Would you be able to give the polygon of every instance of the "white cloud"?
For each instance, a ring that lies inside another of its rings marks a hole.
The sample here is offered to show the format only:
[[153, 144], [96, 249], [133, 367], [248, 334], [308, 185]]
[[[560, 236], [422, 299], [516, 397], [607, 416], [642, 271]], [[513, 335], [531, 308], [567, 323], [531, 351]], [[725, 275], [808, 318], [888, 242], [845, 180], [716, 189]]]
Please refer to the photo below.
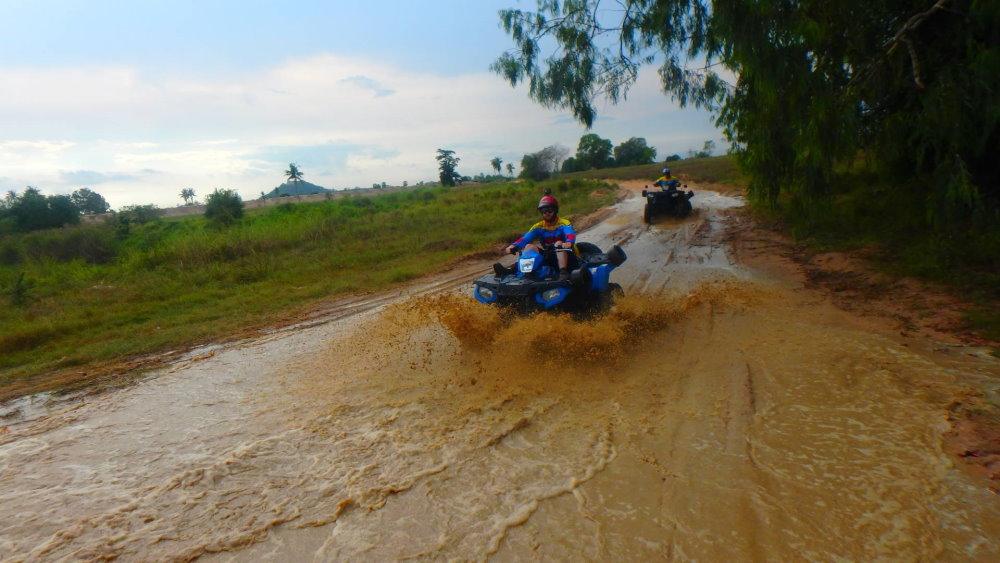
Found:
[[[558, 143], [573, 150], [585, 130], [565, 113], [546, 109], [530, 101], [523, 88], [513, 89], [499, 77], [488, 72], [449, 77], [411, 72], [383, 63], [325, 54], [296, 59], [253, 73], [206, 76], [161, 75], [118, 66], [40, 70], [0, 69], [0, 81], [18, 86], [0, 91], [0, 119], [6, 124], [0, 140], [0, 167], [6, 174], [4, 190], [30, 184], [55, 193], [68, 193], [83, 186], [72, 181], [88, 177], [102, 180], [100, 191], [114, 207], [130, 204], [176, 205], [182, 188], [194, 188], [200, 195], [218, 187], [235, 189], [248, 198], [280, 184], [287, 161], [297, 162], [295, 146], [316, 165], [302, 168], [310, 180], [331, 187], [369, 186], [374, 182], [411, 183], [436, 178], [436, 148], [452, 148], [462, 160], [458, 171], [470, 175], [492, 171], [488, 161], [497, 155], [517, 165], [522, 155]], [[643, 137], [663, 155], [701, 147], [704, 140], [720, 138], [704, 114], [677, 111], [661, 91], [654, 71], [643, 74], [625, 104], [604, 108], [593, 131], [617, 144], [633, 136]]]

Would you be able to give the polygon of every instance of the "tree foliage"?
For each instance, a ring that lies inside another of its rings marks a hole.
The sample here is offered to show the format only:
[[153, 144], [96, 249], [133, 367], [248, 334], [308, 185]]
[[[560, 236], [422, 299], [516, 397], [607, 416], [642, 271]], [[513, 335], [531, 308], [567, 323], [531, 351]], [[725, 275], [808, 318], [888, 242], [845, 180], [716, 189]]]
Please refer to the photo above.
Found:
[[228, 226], [243, 216], [243, 202], [240, 196], [234, 190], [226, 189], [215, 189], [207, 198], [206, 202], [205, 217], [214, 223]]
[[[751, 198], [775, 204], [783, 194], [804, 207], [832, 203], [839, 170], [862, 161], [887, 183], [906, 191], [906, 203], [916, 210], [916, 228], [955, 229], [969, 224], [994, 225], [1000, 223], [1000, 130], [1000, 4], [981, 0], [845, 0], [838, 2], [820, 0], [635, 0], [625, 3], [596, 0], [538, 0], [536, 12], [512, 9], [499, 12], [502, 25], [517, 48], [500, 56], [491, 68], [513, 84], [527, 83], [531, 97], [545, 106], [567, 108], [589, 128], [596, 118], [595, 100], [602, 95], [612, 102], [621, 100], [635, 81], [640, 66], [658, 61], [662, 89], [682, 106], [691, 105], [712, 110], [749, 177]], [[729, 86], [714, 70], [719, 64], [739, 79]], [[686, 67], [687, 61], [704, 61], [695, 68]]]
[[612, 154], [612, 142], [595, 134], [591, 133], [582, 136], [579, 141], [575, 159], [579, 170], [586, 170], [607, 168], [613, 165]]
[[37, 188], [28, 186], [19, 196], [14, 190], [7, 193], [0, 208], [0, 224], [4, 230], [22, 233], [44, 229], [56, 228], [71, 224], [76, 224], [80, 222], [80, 212], [69, 195], [53, 195], [45, 196]]
[[290, 163], [288, 170], [284, 171], [285, 176], [287, 177], [289, 182], [298, 182], [302, 180], [304, 174], [295, 163]]
[[87, 188], [83, 188], [73, 192], [70, 197], [74, 205], [81, 214], [100, 214], [107, 213], [110, 209], [110, 205], [102, 195]]
[[195, 197], [195, 190], [191, 188], [186, 188], [181, 190], [180, 196], [184, 201], [186, 205], [192, 205]]
[[490, 162], [492, 167], [497, 173], [501, 172], [503, 160], [499, 157], [494, 157]]
[[540, 180], [544, 180], [560, 170], [560, 167], [569, 154], [569, 150], [563, 146], [557, 145], [551, 145], [537, 152], [525, 155], [522, 157], [520, 177], [525, 179]]
[[709, 140], [704, 142], [702, 150], [698, 151], [691, 149], [688, 152], [688, 158], [706, 158], [712, 156], [716, 148], [714, 141]]
[[455, 151], [439, 148], [437, 151], [438, 155], [435, 157], [439, 164], [439, 178], [442, 185], [453, 186], [461, 180], [461, 176], [457, 171], [457, 166], [461, 159], [455, 156]]
[[656, 157], [656, 149], [648, 146], [645, 138], [637, 137], [633, 137], [628, 140], [614, 147], [613, 152], [615, 166], [621, 167], [648, 164], [653, 163]]

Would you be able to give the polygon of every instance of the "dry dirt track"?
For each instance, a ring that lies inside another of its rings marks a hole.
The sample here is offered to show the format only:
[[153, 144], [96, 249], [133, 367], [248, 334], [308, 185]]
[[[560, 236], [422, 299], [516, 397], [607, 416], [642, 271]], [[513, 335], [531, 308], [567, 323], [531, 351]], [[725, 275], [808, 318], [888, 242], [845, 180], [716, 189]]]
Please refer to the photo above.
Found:
[[185, 560], [195, 558], [247, 561], [434, 560], [905, 560], [990, 561], [1000, 559], [1000, 500], [981, 483], [957, 470], [942, 449], [948, 403], [1000, 375], [999, 362], [968, 349], [915, 340], [902, 342], [831, 306], [814, 292], [734, 263], [727, 233], [739, 200], [694, 187], [696, 215], [686, 220], [641, 224], [641, 198], [626, 198], [580, 238], [600, 245], [621, 244], [630, 258], [614, 275], [628, 296], [608, 318], [583, 323], [545, 315], [505, 325], [468, 296], [468, 281], [487, 270], [489, 261], [464, 264], [397, 293], [357, 297], [265, 338], [198, 354], [146, 382], [13, 427], [0, 438], [0, 560]]

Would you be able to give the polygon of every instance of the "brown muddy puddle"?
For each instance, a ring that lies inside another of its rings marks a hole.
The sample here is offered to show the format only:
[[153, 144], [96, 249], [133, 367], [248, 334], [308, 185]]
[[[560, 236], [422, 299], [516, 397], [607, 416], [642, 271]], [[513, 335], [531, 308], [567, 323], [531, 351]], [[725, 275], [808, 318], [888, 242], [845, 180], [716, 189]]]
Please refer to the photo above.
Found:
[[[461, 293], [407, 299], [337, 329], [319, 346], [278, 340], [279, 349], [259, 355], [289, 353], [285, 369], [262, 377], [252, 375], [254, 359], [220, 356], [202, 363], [202, 373], [182, 375], [189, 396], [163, 399], [163, 388], [124, 393], [16, 429], [0, 446], [5, 521], [0, 532], [0, 560], [186, 560], [201, 557], [231, 560], [630, 560], [995, 560], [1000, 554], [1000, 502], [956, 471], [941, 450], [945, 405], [960, 389], [961, 374], [996, 368], [971, 357], [940, 358], [842, 325], [835, 310], [790, 300], [788, 291], [762, 283], [732, 280], [704, 284], [685, 294], [627, 297], [606, 317], [585, 322], [549, 315], [507, 320]], [[243, 361], [243, 377], [210, 384], [211, 373], [234, 361]], [[180, 388], [163, 377], [145, 385]]]
[[1000, 498], [954, 467], [942, 450], [948, 404], [973, 381], [995, 380], [1000, 371], [997, 360], [892, 339], [864, 329], [811, 293], [743, 271], [729, 259], [722, 237], [723, 211], [741, 201], [698, 190], [690, 220], [641, 224], [641, 197], [628, 198], [582, 238], [604, 247], [621, 243], [630, 257], [613, 275], [628, 294], [609, 315], [585, 322], [553, 315], [508, 320], [470, 298], [466, 284], [489, 266], [474, 263], [445, 273], [404, 296], [381, 295], [348, 303], [325, 322], [313, 322], [179, 364], [140, 384], [47, 415], [11, 424], [0, 440], [0, 561], [125, 560], [345, 561], [426, 560], [893, 560], [1000, 561]]

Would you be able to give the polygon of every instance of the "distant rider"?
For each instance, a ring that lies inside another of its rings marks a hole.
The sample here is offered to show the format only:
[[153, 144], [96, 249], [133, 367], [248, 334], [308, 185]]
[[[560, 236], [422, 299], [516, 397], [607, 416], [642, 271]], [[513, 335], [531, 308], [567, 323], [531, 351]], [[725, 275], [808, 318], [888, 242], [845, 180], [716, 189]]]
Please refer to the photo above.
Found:
[[[525, 250], [534, 250], [541, 253], [546, 247], [574, 249], [574, 263], [576, 258], [574, 245], [576, 240], [576, 234], [569, 220], [558, 217], [559, 206], [558, 201], [550, 195], [545, 195], [540, 200], [537, 207], [542, 219], [531, 227], [528, 232], [504, 249], [504, 254], [512, 254], [516, 249]], [[555, 252], [559, 270], [559, 280], [569, 280], [570, 252]], [[498, 275], [505, 273], [513, 273], [498, 263], [493, 266]]]
[[680, 183], [679, 179], [671, 175], [671, 172], [669, 168], [664, 168], [662, 171], [662, 175], [653, 183], [665, 190], [670, 189], [676, 189]]

